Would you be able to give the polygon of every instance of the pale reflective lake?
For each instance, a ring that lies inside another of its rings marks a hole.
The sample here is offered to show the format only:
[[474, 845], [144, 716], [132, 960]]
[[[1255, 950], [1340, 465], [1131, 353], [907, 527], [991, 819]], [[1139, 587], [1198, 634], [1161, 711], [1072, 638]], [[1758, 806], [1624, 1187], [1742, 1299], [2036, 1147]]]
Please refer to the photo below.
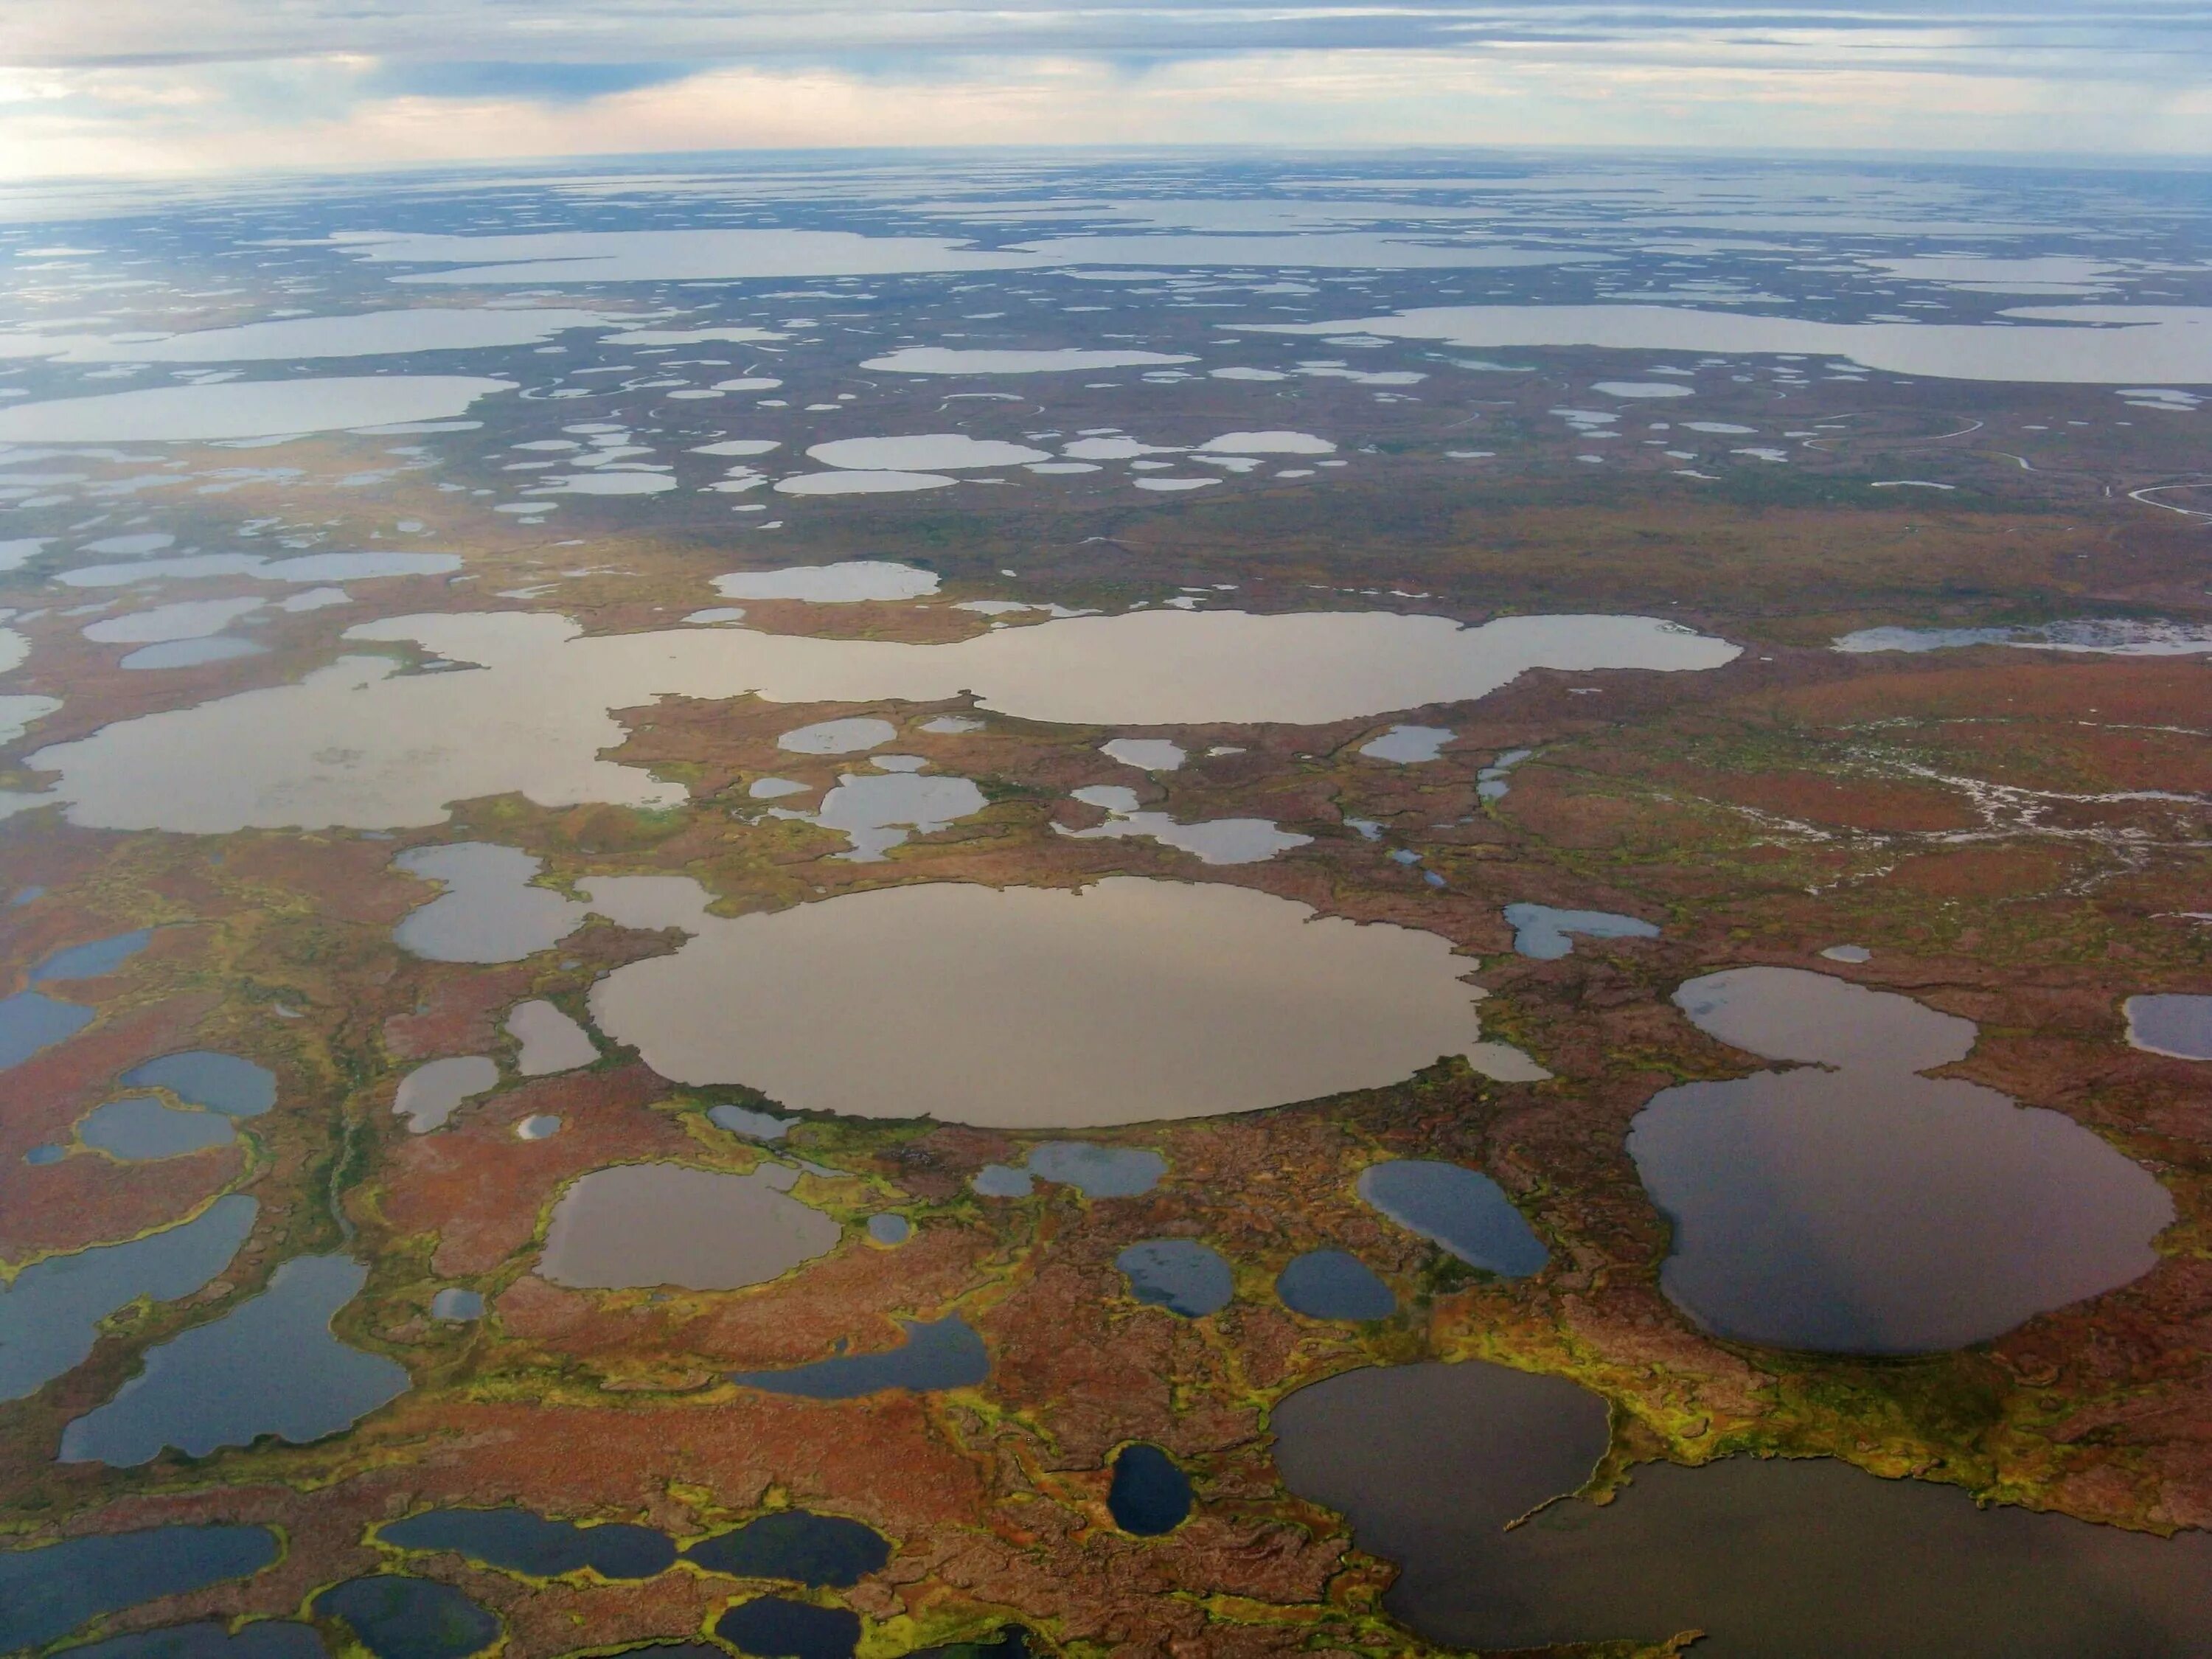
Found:
[[689, 920], [671, 908], [681, 882], [587, 881], [593, 908], [629, 926], [683, 926], [695, 936], [677, 953], [621, 967], [593, 988], [594, 1023], [672, 1081], [745, 1084], [789, 1109], [1017, 1127], [1078, 1127], [1240, 1112], [1393, 1081], [1478, 1043], [1477, 991], [1458, 977], [1474, 966], [1437, 934], [1320, 916], [1297, 902], [1230, 886], [1113, 878], [1081, 890], [934, 884], [878, 890], [730, 920], [708, 915], [696, 885]]

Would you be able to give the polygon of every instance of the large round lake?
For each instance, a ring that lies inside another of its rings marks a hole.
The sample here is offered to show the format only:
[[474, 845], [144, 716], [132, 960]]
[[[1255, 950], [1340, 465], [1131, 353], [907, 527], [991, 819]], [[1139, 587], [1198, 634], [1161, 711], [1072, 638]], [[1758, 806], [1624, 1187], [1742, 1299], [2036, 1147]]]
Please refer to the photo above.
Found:
[[1225, 885], [1115, 878], [1080, 890], [935, 884], [879, 890], [731, 920], [708, 915], [703, 890], [649, 878], [587, 881], [593, 908], [629, 927], [681, 927], [695, 936], [674, 954], [625, 965], [599, 983], [591, 1000], [596, 1024], [665, 1077], [686, 1084], [745, 1083], [791, 1109], [1026, 1128], [1079, 1127], [1237, 1113], [1395, 1081], [1449, 1054], [1482, 1060], [1468, 961], [1435, 933], [1324, 917], [1294, 902]]

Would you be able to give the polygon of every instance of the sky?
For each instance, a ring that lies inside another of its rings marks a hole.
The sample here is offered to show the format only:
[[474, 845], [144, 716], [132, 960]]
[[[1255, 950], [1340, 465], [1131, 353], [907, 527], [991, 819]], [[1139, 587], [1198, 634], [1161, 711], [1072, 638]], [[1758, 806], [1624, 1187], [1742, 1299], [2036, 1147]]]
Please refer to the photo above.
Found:
[[1542, 0], [13, 0], [0, 6], [0, 178], [150, 175], [757, 148], [1173, 143], [1344, 147], [1417, 144], [1887, 150], [2212, 157], [2212, 8], [2197, 0], [1775, 0], [1747, 4]]

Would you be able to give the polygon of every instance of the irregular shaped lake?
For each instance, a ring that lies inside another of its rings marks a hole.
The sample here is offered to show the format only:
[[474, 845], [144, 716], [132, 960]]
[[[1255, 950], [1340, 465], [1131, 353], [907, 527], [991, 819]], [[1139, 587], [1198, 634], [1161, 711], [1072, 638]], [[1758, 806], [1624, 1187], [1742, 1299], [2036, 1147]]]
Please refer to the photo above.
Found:
[[2151, 1242], [2174, 1218], [2172, 1200], [2151, 1174], [2072, 1119], [1962, 1080], [1924, 1078], [1919, 1070], [1961, 1059], [1974, 1040], [1973, 1024], [1905, 999], [1799, 969], [1759, 967], [1704, 976], [1681, 986], [1674, 999], [1702, 1030], [1759, 1054], [1810, 1064], [1731, 1082], [1690, 1084], [1660, 1092], [1632, 1122], [1626, 1146], [1653, 1200], [1674, 1221], [1676, 1237], [1660, 1281], [1668, 1297], [1707, 1328], [1739, 1340], [1827, 1352], [1909, 1353], [1953, 1348], [1997, 1335], [2034, 1315], [2124, 1285], [2155, 1264]]
[[736, 626], [580, 638], [577, 623], [556, 615], [519, 611], [413, 617], [356, 625], [349, 639], [418, 644], [435, 657], [483, 666], [472, 672], [402, 674], [389, 657], [346, 656], [299, 682], [112, 724], [88, 738], [40, 749], [26, 763], [62, 775], [56, 793], [78, 825], [220, 833], [250, 826], [397, 828], [442, 823], [450, 802], [518, 791], [541, 805], [672, 805], [685, 790], [599, 755], [625, 740], [611, 713], [668, 696], [806, 702], [955, 700], [973, 690], [981, 706], [1034, 720], [1073, 724], [1314, 723], [1486, 696], [1531, 668], [1709, 670], [1735, 659], [1738, 647], [1650, 617], [1516, 616], [1468, 629], [1446, 618], [1381, 612], [1279, 614], [1147, 611], [1010, 628], [939, 646], [766, 634]]
[[744, 1176], [667, 1163], [617, 1166], [590, 1172], [574, 1182], [555, 1207], [538, 1272], [554, 1282], [578, 1287], [630, 1288], [667, 1285], [697, 1290], [726, 1290], [766, 1282], [835, 1248], [841, 1233], [835, 1219], [787, 1195], [795, 1172], [773, 1166]]
[[724, 1614], [715, 1626], [715, 1635], [744, 1654], [764, 1659], [852, 1659], [862, 1632], [860, 1615], [846, 1609], [822, 1607], [777, 1596], [763, 1596], [737, 1605]]
[[1506, 922], [1516, 929], [1515, 949], [1519, 954], [1540, 960], [1557, 960], [1572, 952], [1574, 935], [1599, 939], [1656, 938], [1662, 931], [1654, 925], [1630, 916], [1601, 911], [1566, 909], [1531, 903], [1516, 903], [1504, 907], [1502, 915]]
[[251, 1231], [258, 1209], [255, 1200], [235, 1193], [218, 1199], [195, 1219], [143, 1237], [45, 1259], [24, 1267], [0, 1293], [0, 1401], [22, 1398], [82, 1361], [93, 1349], [98, 1322], [141, 1297], [157, 1303], [174, 1300], [198, 1291], [225, 1268]]
[[434, 1510], [384, 1525], [376, 1534], [379, 1542], [404, 1550], [457, 1553], [494, 1567], [528, 1577], [550, 1578], [589, 1571], [608, 1580], [651, 1578], [674, 1564], [677, 1551], [666, 1534], [653, 1528], [617, 1522], [587, 1525], [550, 1519], [520, 1507]]
[[262, 1526], [174, 1525], [118, 1534], [82, 1536], [31, 1549], [0, 1549], [0, 1651], [40, 1648], [102, 1613], [253, 1574], [276, 1560], [280, 1550], [276, 1535]]
[[331, 1330], [330, 1319], [362, 1289], [368, 1269], [346, 1256], [299, 1257], [279, 1267], [266, 1290], [218, 1319], [147, 1351], [144, 1370], [125, 1383], [112, 1401], [66, 1425], [59, 1460], [128, 1467], [147, 1462], [171, 1446], [197, 1458], [225, 1446], [246, 1446], [264, 1433], [301, 1444], [343, 1429], [409, 1388], [409, 1374], [392, 1359], [345, 1346]]
[[1219, 1310], [1234, 1297], [1234, 1279], [1227, 1261], [1208, 1246], [1185, 1238], [1147, 1241], [1128, 1247], [1116, 1257], [1115, 1265], [1128, 1279], [1132, 1293], [1140, 1303], [1164, 1307], [1187, 1318], [1202, 1317]]
[[791, 1109], [1016, 1127], [1078, 1127], [1240, 1112], [1397, 1080], [1449, 1054], [1478, 1057], [1477, 991], [1458, 977], [1472, 966], [1437, 935], [1319, 916], [1297, 902], [1229, 886], [1115, 878], [1079, 890], [935, 884], [884, 889], [732, 920], [708, 915], [704, 890], [659, 878], [588, 881], [593, 908], [627, 927], [683, 927], [695, 937], [677, 953], [618, 968], [592, 990], [593, 1022], [666, 1078], [688, 1084], [745, 1083]]
[[438, 1582], [391, 1574], [357, 1577], [326, 1589], [315, 1598], [312, 1608], [318, 1616], [342, 1620], [374, 1659], [464, 1659], [490, 1646], [501, 1633], [497, 1618], [453, 1587]]
[[70, 1649], [71, 1659], [327, 1659], [327, 1650], [313, 1626], [287, 1620], [266, 1619], [242, 1626], [234, 1634], [225, 1621], [211, 1620], [136, 1632]]
[[899, 1320], [906, 1340], [898, 1347], [878, 1352], [839, 1356], [787, 1369], [729, 1373], [731, 1382], [763, 1391], [823, 1400], [849, 1399], [895, 1388], [922, 1392], [972, 1386], [983, 1381], [988, 1372], [988, 1353], [980, 1335], [957, 1313], [931, 1323]]
[[853, 1520], [796, 1510], [767, 1514], [736, 1529], [701, 1540], [684, 1548], [684, 1559], [703, 1571], [749, 1578], [781, 1579], [817, 1587], [849, 1588], [888, 1564], [891, 1553], [890, 1542], [872, 1528]]
[[586, 908], [551, 890], [532, 884], [544, 861], [514, 848], [480, 842], [411, 848], [393, 860], [394, 867], [445, 885], [447, 891], [407, 915], [394, 930], [393, 939], [410, 953], [429, 960], [485, 963], [519, 961], [552, 945], [582, 924]]
[[1474, 1363], [1357, 1370], [1296, 1392], [1275, 1408], [1276, 1461], [1292, 1492], [1349, 1514], [1358, 1547], [1401, 1565], [1384, 1605], [1431, 1642], [1490, 1650], [1615, 1640], [1655, 1641], [1702, 1628], [1697, 1650], [1752, 1659], [2118, 1659], [2212, 1655], [2212, 1536], [2199, 1533], [2164, 1539], [2002, 1506], [1978, 1510], [1966, 1492], [1920, 1481], [1881, 1480], [1834, 1461], [1729, 1458], [1698, 1468], [1644, 1464], [1609, 1504], [1554, 1502], [1510, 1531], [1507, 1524], [1582, 1484], [1607, 1443], [1604, 1402], [1569, 1382]]

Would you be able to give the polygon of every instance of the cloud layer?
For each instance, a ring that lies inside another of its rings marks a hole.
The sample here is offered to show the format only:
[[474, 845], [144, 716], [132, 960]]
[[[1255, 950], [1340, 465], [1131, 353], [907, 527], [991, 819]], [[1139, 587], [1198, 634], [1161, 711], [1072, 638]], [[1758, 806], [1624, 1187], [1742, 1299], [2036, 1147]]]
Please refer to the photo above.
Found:
[[756, 147], [1191, 143], [1616, 144], [2203, 153], [2212, 134], [2212, 14], [2172, 0], [2037, 0], [2002, 7], [1966, 0], [1881, 0], [1864, 7], [1796, 0], [1755, 5], [1461, 3], [1456, 0], [1286, 0], [1266, 6], [1193, 0], [1013, 0], [988, 7], [890, 0], [550, 0], [523, 9], [489, 0], [301, 0], [276, 8], [258, 0], [103, 0], [94, 5], [11, 7], [0, 24], [0, 148], [16, 175], [189, 171], [265, 165], [273, 154], [307, 167]]

